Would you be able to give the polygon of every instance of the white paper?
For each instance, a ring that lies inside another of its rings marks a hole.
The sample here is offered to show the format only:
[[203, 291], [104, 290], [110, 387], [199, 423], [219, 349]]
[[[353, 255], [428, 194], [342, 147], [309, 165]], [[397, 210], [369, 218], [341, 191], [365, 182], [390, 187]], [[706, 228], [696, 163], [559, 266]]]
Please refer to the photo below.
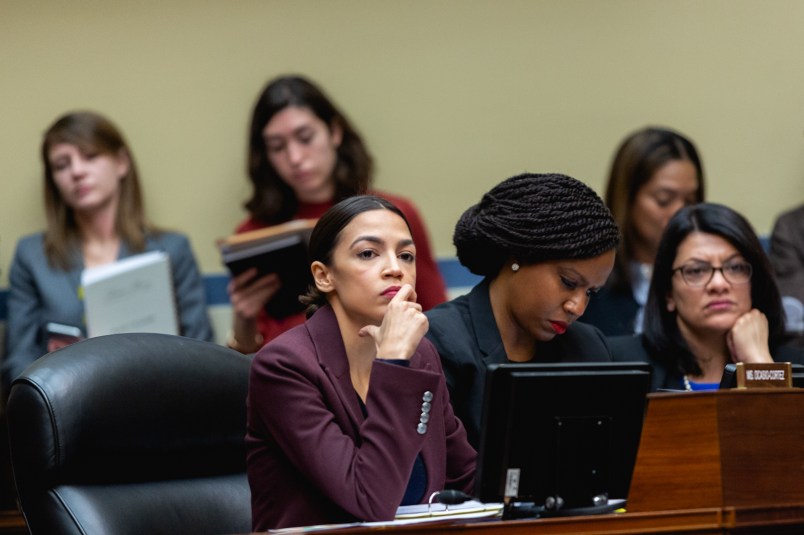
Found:
[[148, 332], [170, 334], [178, 334], [177, 314], [169, 258], [165, 252], [156, 251], [137, 255], [109, 264], [84, 270], [81, 278], [88, 335], [92, 337], [109, 334], [131, 332]]

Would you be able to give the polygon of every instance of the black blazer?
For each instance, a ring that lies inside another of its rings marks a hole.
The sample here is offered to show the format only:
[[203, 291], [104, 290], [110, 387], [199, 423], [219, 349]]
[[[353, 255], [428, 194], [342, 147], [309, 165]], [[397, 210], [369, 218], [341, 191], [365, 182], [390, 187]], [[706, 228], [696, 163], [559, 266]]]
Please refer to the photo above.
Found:
[[616, 289], [606, 286], [590, 299], [584, 314], [579, 321], [595, 326], [607, 336], [630, 335], [635, 332], [635, 322], [639, 307], [630, 289]]
[[[509, 362], [494, 318], [489, 296], [489, 280], [486, 279], [472, 289], [470, 293], [438, 306], [426, 313], [429, 320], [429, 330], [426, 336], [435, 346], [439, 353], [454, 410], [465, 426], [470, 444], [477, 448], [479, 442], [486, 370], [489, 364]], [[549, 342], [538, 342], [538, 362], [589, 362], [612, 361], [611, 353], [605, 336], [596, 328], [575, 322], [564, 334], [557, 336]]]
[[[671, 369], [656, 360], [655, 354], [649, 350], [642, 335], [609, 337], [609, 341], [614, 361], [641, 361], [650, 363], [652, 367], [652, 380], [651, 391], [656, 391], [660, 389], [684, 390], [683, 374], [676, 370]], [[773, 359], [778, 362], [789, 362], [797, 364], [804, 364], [804, 350], [787, 346], [778, 346], [773, 352]]]

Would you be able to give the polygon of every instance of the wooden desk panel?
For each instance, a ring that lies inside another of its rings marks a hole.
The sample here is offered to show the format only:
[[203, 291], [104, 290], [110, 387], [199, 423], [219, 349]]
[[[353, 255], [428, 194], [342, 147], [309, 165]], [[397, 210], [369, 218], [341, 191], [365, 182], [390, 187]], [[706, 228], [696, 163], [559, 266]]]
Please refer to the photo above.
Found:
[[647, 412], [628, 499], [628, 510], [634, 512], [716, 507], [754, 507], [804, 503], [804, 398], [804, 390], [775, 388], [751, 390], [649, 395]]
[[794, 391], [779, 388], [761, 391], [753, 390], [742, 395], [724, 398], [720, 397], [721, 408], [718, 412], [718, 425], [721, 447], [720, 459], [722, 468], [724, 505], [753, 506], [793, 503], [804, 503], [804, 396]]
[[[368, 534], [380, 532], [398, 534], [409, 534], [436, 533], [440, 535], [460, 534], [465, 535], [492, 535], [557, 534], [580, 533], [592, 535], [639, 534], [664, 533], [695, 534], [713, 534], [722, 533], [723, 521], [722, 511], [718, 509], [689, 511], [665, 511], [657, 513], [614, 514], [546, 519], [502, 521], [498, 520], [480, 521], [448, 521], [389, 527], [356, 527], [323, 531], [322, 533], [345, 534]], [[290, 533], [304, 533], [303, 527]]]
[[14, 510], [2, 510], [0, 513], [0, 534], [5, 535], [18, 535], [27, 534], [28, 532], [27, 526], [21, 512]]
[[720, 447], [715, 415], [717, 409], [715, 396], [680, 394], [659, 394], [660, 399], [649, 398], [646, 416], [628, 498], [628, 511], [677, 510], [681, 509], [719, 507], [723, 502], [719, 457]]
[[[656, 534], [669, 533], [686, 535], [701, 534], [771, 533], [780, 534], [804, 534], [804, 504], [793, 506], [738, 508], [715, 508], [638, 513], [630, 513], [529, 520], [499, 521], [448, 521], [389, 527], [354, 527], [339, 529], [323, 530], [318, 532], [336, 535], [367, 535], [381, 533], [408, 535], [431, 533], [442, 535], [552, 535], [561, 534], [616, 535]], [[306, 533], [302, 527], [297, 530], [286, 530], [282, 533]]]

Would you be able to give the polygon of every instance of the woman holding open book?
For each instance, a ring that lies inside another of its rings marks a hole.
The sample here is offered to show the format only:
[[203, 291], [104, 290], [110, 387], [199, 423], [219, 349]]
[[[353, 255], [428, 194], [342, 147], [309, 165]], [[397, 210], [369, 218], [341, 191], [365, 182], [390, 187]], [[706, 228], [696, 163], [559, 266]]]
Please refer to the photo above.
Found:
[[472, 492], [476, 454], [467, 442], [464, 428], [453, 412], [437, 352], [424, 335], [429, 325], [416, 298], [417, 246], [402, 212], [384, 198], [360, 195], [343, 200], [321, 216], [310, 237], [310, 259], [314, 285], [306, 295], [309, 319], [279, 336], [259, 350], [252, 363], [247, 406], [247, 469], [251, 492], [254, 531], [304, 525], [392, 519], [399, 506], [426, 502], [431, 494], [446, 487]]
[[[316, 219], [337, 202], [350, 196], [366, 192], [370, 189], [373, 167], [373, 162], [359, 134], [346, 117], [319, 88], [307, 79], [295, 75], [275, 79], [266, 86], [257, 101], [252, 114], [249, 141], [248, 170], [253, 191], [251, 197], [245, 204], [250, 216], [238, 226], [237, 232], [245, 232], [299, 219]], [[275, 295], [283, 282], [276, 273], [259, 275], [255, 268], [233, 277], [229, 289], [233, 312], [233, 328], [228, 340], [228, 346], [245, 353], [255, 352], [264, 343], [291, 327], [304, 322], [304, 313], [272, 314], [266, 311], [266, 305]], [[426, 310], [446, 300], [445, 286], [431, 252], [425, 227], [415, 207], [405, 199], [379, 192], [373, 192], [397, 205], [408, 218], [419, 252], [417, 267], [419, 275], [416, 291], [420, 304]]]
[[158, 230], [148, 223], [144, 215], [137, 168], [132, 154], [119, 130], [107, 118], [92, 112], [73, 112], [60, 117], [45, 133], [41, 151], [44, 168], [44, 192], [47, 227], [44, 232], [22, 238], [18, 243], [9, 274], [8, 322], [6, 332], [6, 356], [2, 365], [2, 376], [5, 395], [11, 382], [35, 359], [58, 347], [63, 331], [75, 331], [74, 340], [86, 336], [85, 314], [79, 288], [83, 269], [104, 265], [135, 254], [150, 251], [165, 251], [170, 259], [181, 335], [211, 341], [214, 335], [207, 315], [203, 284], [188, 240], [184, 235]]

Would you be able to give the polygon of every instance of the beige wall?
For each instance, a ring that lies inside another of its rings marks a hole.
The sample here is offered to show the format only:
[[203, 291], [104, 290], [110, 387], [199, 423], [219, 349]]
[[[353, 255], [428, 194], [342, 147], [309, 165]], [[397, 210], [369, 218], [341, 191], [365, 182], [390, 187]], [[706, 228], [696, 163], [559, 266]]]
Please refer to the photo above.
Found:
[[41, 133], [59, 114], [74, 108], [93, 108], [112, 117], [126, 133], [142, 171], [149, 215], [156, 223], [188, 232], [205, 273], [222, 272], [212, 241], [228, 233], [245, 214], [239, 206], [248, 192], [244, 173], [245, 131], [252, 102], [267, 78], [290, 71], [304, 73], [319, 81], [362, 130], [378, 163], [377, 186], [412, 197], [424, 212], [438, 255], [452, 255], [451, 232], [458, 215], [495, 182], [521, 171], [559, 171], [580, 178], [601, 192], [613, 149], [627, 132], [650, 123], [673, 126], [696, 140], [706, 165], [710, 200], [727, 203], [746, 214], [761, 234], [769, 232], [775, 214], [804, 200], [804, 1], [488, 0], [352, 1], [203, 1], [199, 0], [89, 1], [0, 0], [0, 276], [0, 286], [7, 286], [7, 270], [17, 237], [42, 228], [39, 144]]

